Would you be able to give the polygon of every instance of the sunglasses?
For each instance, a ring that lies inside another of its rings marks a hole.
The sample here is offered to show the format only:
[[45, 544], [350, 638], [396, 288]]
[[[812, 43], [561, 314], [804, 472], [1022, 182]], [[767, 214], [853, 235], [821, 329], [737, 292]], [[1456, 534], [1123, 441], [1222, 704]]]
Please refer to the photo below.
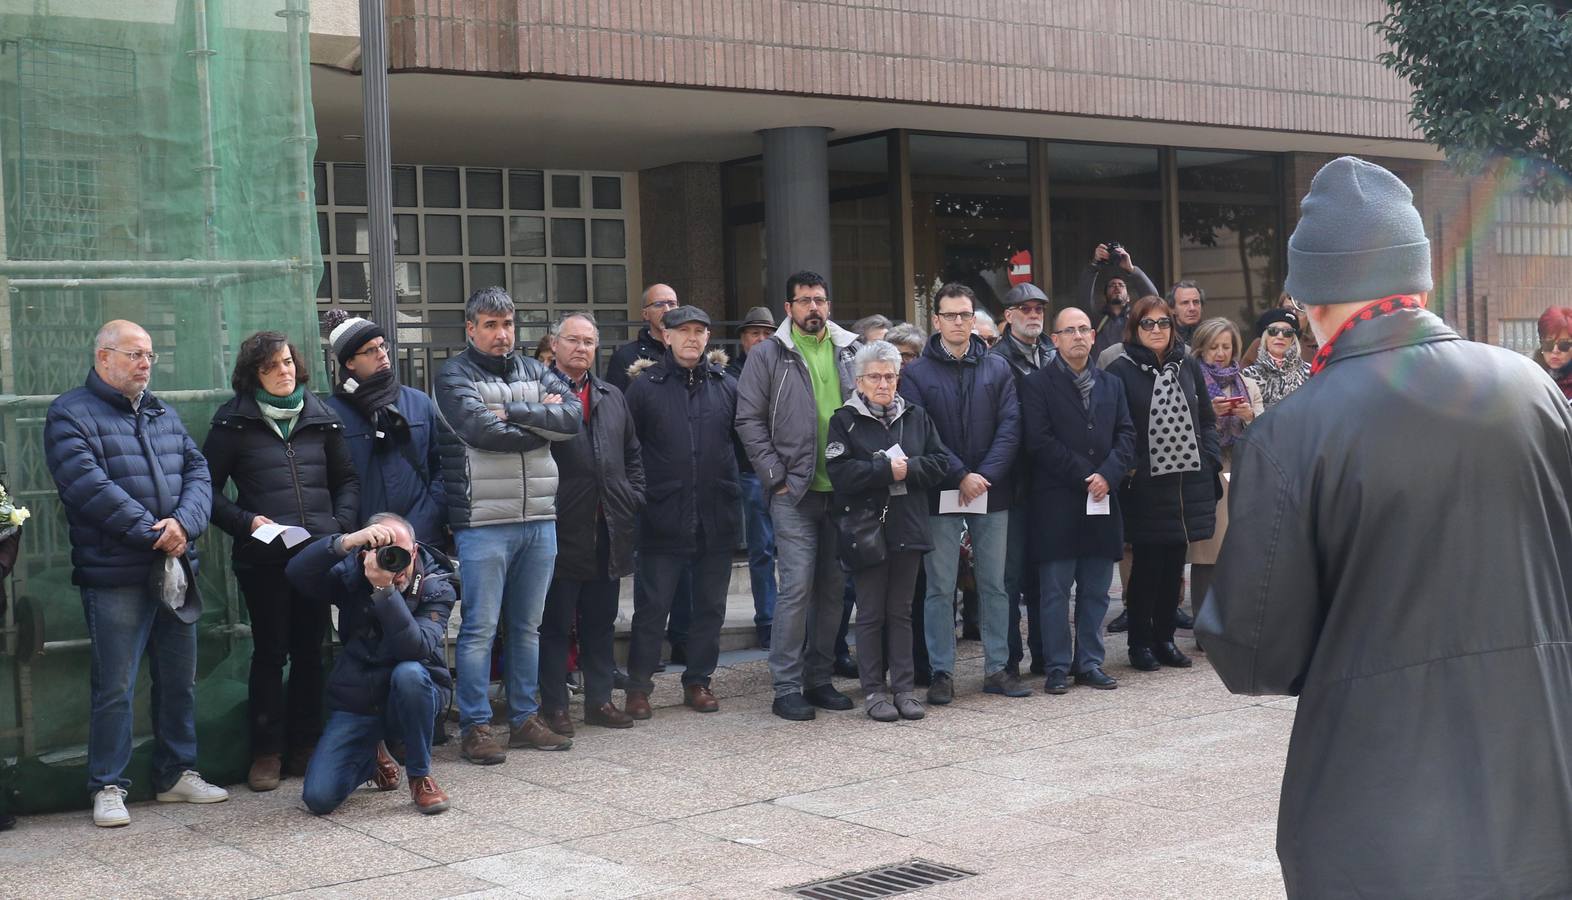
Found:
[[1266, 328], [1264, 334], [1269, 337], [1289, 337], [1298, 335], [1296, 330], [1285, 326], [1273, 326]]
[[1552, 352], [1567, 353], [1572, 352], [1572, 340], [1562, 340], [1558, 341], [1546, 341], [1541, 344], [1541, 352], [1547, 353]]
[[1159, 319], [1148, 318], [1144, 318], [1139, 321], [1139, 327], [1143, 330], [1149, 332], [1153, 332], [1161, 330], [1169, 330], [1172, 326], [1172, 319], [1168, 317], [1158, 318]]

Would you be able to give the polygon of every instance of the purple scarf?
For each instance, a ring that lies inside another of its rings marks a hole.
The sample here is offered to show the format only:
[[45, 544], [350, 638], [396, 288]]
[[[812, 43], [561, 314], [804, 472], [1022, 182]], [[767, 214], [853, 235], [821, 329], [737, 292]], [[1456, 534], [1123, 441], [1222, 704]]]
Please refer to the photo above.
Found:
[[[1203, 361], [1201, 365], [1204, 375], [1209, 400], [1228, 396], [1249, 398], [1248, 390], [1237, 364], [1221, 367], [1217, 367]], [[1225, 448], [1230, 447], [1243, 433], [1246, 423], [1239, 415], [1218, 416], [1216, 424], [1221, 446]]]

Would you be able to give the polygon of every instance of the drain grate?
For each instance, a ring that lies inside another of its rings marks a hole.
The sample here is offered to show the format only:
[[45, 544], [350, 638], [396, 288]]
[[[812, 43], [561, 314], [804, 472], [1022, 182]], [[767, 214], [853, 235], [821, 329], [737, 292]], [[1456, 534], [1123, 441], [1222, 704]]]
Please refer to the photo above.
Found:
[[914, 859], [903, 863], [886, 866], [790, 889], [791, 895], [818, 900], [871, 900], [920, 890], [933, 885], [951, 882], [975, 876], [977, 873], [921, 859]]

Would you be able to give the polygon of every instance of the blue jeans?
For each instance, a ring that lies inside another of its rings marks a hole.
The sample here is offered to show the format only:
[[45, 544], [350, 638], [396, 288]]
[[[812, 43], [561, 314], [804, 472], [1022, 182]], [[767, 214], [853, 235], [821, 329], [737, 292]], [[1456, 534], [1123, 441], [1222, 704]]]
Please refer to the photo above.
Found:
[[771, 516], [776, 529], [780, 579], [769, 660], [777, 699], [832, 683], [835, 638], [842, 617], [845, 575], [837, 561], [836, 532], [831, 513], [833, 502], [831, 493], [808, 491], [794, 504], [787, 495], [771, 496]]
[[155, 791], [169, 790], [185, 770], [195, 768], [197, 744], [194, 713], [197, 648], [195, 624], [184, 624], [172, 615], [159, 613], [160, 601], [141, 586], [105, 588], [84, 587], [80, 589], [91, 647], [91, 702], [87, 763], [89, 791], [95, 792], [110, 784], [128, 788], [131, 782], [123, 776], [132, 754], [134, 693], [141, 656], [147, 651], [152, 684], [151, 707], [155, 745], [152, 761]]
[[963, 531], [970, 531], [974, 571], [978, 589], [979, 621], [985, 660], [985, 675], [1005, 669], [1008, 657], [1007, 631], [1009, 614], [1004, 578], [1008, 531], [1008, 510], [984, 514], [929, 516], [930, 531], [935, 549], [924, 556], [927, 591], [924, 606], [924, 628], [931, 669], [935, 673], [953, 673], [956, 653], [955, 594], [959, 563], [958, 550]]
[[761, 484], [755, 472], [748, 470], [740, 473], [739, 479], [744, 499], [745, 527], [751, 583], [755, 611], [754, 622], [757, 629], [764, 629], [772, 624], [777, 595], [777, 586], [775, 569], [776, 551], [774, 528], [767, 502], [763, 495]]
[[333, 709], [308, 765], [303, 788], [303, 801], [312, 812], [320, 816], [334, 811], [357, 787], [374, 777], [377, 744], [390, 736], [404, 742], [406, 771], [411, 778], [429, 775], [436, 714], [447, 706], [445, 692], [435, 684], [422, 662], [404, 661], [394, 667], [383, 715], [364, 715]]
[[482, 526], [457, 530], [455, 536], [463, 582], [462, 619], [458, 638], [456, 698], [462, 729], [492, 721], [487, 691], [490, 682], [491, 652], [501, 614], [506, 613], [507, 631], [504, 647], [504, 677], [511, 725], [516, 728], [538, 711], [539, 628], [556, 556], [555, 522], [543, 521]]
[[[1038, 565], [1041, 594], [1039, 614], [1046, 670], [1079, 673], [1104, 663], [1105, 653], [1102, 624], [1110, 603], [1109, 593], [1115, 561], [1107, 558], [1080, 558], [1049, 561]], [[1072, 644], [1069, 608], [1072, 583], [1075, 587], [1075, 632]]]

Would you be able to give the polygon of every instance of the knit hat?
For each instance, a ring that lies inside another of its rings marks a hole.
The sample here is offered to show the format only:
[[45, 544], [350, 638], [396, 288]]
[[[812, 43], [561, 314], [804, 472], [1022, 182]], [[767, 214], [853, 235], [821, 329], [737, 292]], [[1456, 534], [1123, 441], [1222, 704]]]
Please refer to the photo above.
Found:
[[1271, 325], [1280, 323], [1289, 325], [1296, 333], [1303, 333], [1303, 326], [1298, 313], [1294, 310], [1282, 308], [1274, 308], [1266, 311], [1256, 321], [1254, 333], [1257, 337], [1264, 335], [1266, 329]]
[[1310, 190], [1301, 203], [1301, 218], [1288, 242], [1288, 274], [1284, 290], [1302, 303], [1320, 305], [1378, 299], [1393, 295], [1425, 293], [1432, 289], [1430, 246], [1409, 187], [1383, 167], [1346, 155], [1326, 164], [1312, 179]]
[[324, 326], [330, 329], [328, 338], [336, 358], [342, 366], [363, 347], [372, 340], [379, 337], [385, 338], [385, 333], [381, 327], [374, 322], [360, 317], [350, 317], [344, 310], [334, 308], [324, 313]]

